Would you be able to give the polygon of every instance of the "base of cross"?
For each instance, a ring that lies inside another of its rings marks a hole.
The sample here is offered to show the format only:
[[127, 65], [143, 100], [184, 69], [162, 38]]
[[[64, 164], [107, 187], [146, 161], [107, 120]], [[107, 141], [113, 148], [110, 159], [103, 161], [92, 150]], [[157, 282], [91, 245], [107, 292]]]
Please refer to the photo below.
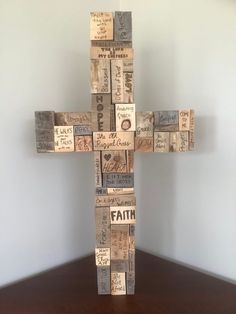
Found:
[[96, 224], [96, 246], [95, 251], [97, 270], [98, 294], [110, 294], [115, 295], [134, 294], [135, 286], [135, 239], [136, 201], [134, 193], [134, 152], [154, 152], [158, 153], [179, 152], [186, 152], [194, 149], [194, 111], [190, 109], [163, 111], [152, 111], [135, 112], [134, 91], [132, 33], [131, 12], [115, 12], [115, 16], [109, 12], [92, 12], [90, 18], [90, 30], [91, 48], [90, 52], [91, 76], [91, 112], [66, 112], [40, 111], [35, 112], [36, 144], [38, 153], [53, 152], [85, 152], [94, 151], [95, 184], [96, 190], [96, 206], [95, 210]]

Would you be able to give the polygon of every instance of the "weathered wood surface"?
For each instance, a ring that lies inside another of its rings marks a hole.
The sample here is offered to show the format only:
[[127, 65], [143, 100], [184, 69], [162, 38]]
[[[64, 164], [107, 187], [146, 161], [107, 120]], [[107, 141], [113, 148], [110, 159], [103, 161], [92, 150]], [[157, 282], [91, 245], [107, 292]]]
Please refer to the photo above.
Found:
[[132, 41], [132, 16], [131, 12], [117, 11], [115, 12], [114, 25], [114, 37], [115, 41]]
[[133, 59], [133, 48], [121, 47], [91, 47], [90, 50], [90, 58], [93, 59], [100, 59], [104, 60], [109, 59], [107, 60], [114, 59]]
[[112, 89], [112, 103], [116, 104], [117, 103], [122, 103], [124, 98], [124, 85], [123, 66], [123, 60], [121, 59], [113, 59], [115, 60], [111, 60], [111, 69]]
[[126, 173], [127, 171], [126, 152], [123, 150], [120, 151], [102, 151], [102, 172], [105, 173]]
[[55, 148], [55, 152], [73, 152], [74, 150], [74, 141], [73, 130], [73, 126], [55, 126], [54, 129]]
[[134, 132], [94, 132], [93, 135], [93, 140], [94, 150], [108, 150], [106, 151], [113, 150], [134, 150]]
[[135, 151], [140, 152], [153, 152], [153, 137], [135, 137]]
[[134, 194], [126, 194], [122, 195], [118, 194], [119, 195], [97, 195], [95, 201], [97, 207], [112, 206], [135, 206], [136, 204], [136, 198]]
[[36, 144], [36, 148], [38, 153], [54, 152], [54, 131], [55, 117], [55, 113], [52, 111], [36, 111], [35, 114], [35, 126]]
[[127, 296], [128, 295], [134, 295], [135, 291], [135, 272], [129, 272], [131, 271], [127, 272], [126, 281]]
[[120, 206], [116, 206], [114, 207], [110, 207], [110, 214], [111, 224], [134, 224], [136, 221], [136, 211], [135, 206], [126, 206], [124, 207]]
[[136, 137], [153, 137], [153, 127], [154, 119], [153, 112], [149, 111], [144, 111], [146, 112], [136, 112]]
[[98, 294], [100, 295], [104, 295], [111, 294], [110, 283], [110, 266], [103, 266], [101, 267], [97, 267], [97, 278]]
[[110, 263], [111, 268], [111, 272], [128, 272], [129, 268], [128, 260], [111, 260], [111, 265]]
[[105, 248], [110, 247], [111, 242], [110, 219], [110, 208], [108, 207], [96, 207], [95, 211], [96, 227], [96, 246], [101, 248]]
[[134, 77], [133, 72], [124, 72], [123, 75], [124, 90], [123, 93], [123, 102], [126, 103], [133, 103], [134, 101]]
[[112, 12], [91, 12], [90, 15], [90, 40], [113, 40], [113, 16]]
[[78, 152], [86, 152], [91, 151], [93, 150], [92, 137], [91, 135], [82, 135], [80, 136], [76, 136], [74, 137], [75, 147], [75, 151]]
[[179, 112], [177, 111], [155, 111], [154, 114], [154, 131], [172, 131], [170, 132], [178, 131], [179, 129]]
[[136, 127], [135, 120], [135, 104], [116, 104], [116, 108], [115, 106], [116, 112], [116, 131], [135, 131]]
[[105, 131], [110, 131], [110, 123], [111, 125], [110, 117], [111, 95], [109, 94], [93, 94], [91, 98], [92, 106], [91, 105], [92, 113], [92, 128], [93, 132], [100, 131], [98, 132]]
[[103, 176], [103, 186], [105, 187], [112, 188], [116, 187], [120, 188], [133, 187], [134, 185], [134, 175], [133, 173], [125, 174], [104, 173]]
[[110, 60], [104, 59], [106, 60], [91, 60], [91, 92], [92, 94], [103, 93], [109, 93], [111, 92], [110, 81]]
[[188, 132], [186, 131], [181, 131], [183, 132], [179, 132], [177, 133], [178, 143], [178, 152], [187, 152], [189, 147], [188, 136]]
[[110, 247], [108, 248], [95, 248], [95, 254], [96, 266], [110, 266]]
[[132, 173], [134, 172], [134, 151], [132, 150], [128, 150], [126, 151], [127, 167], [127, 172]]
[[75, 136], [88, 135], [92, 135], [92, 128], [91, 124], [87, 125], [75, 125], [74, 128], [74, 134]]
[[120, 194], [124, 195], [129, 194], [127, 195], [132, 194], [134, 194], [134, 188], [107, 188], [107, 194], [110, 195], [120, 195]]
[[95, 177], [95, 187], [102, 187], [102, 180], [101, 163], [101, 152], [99, 151], [95, 151], [94, 154], [94, 161]]
[[121, 41], [123, 42], [113, 41], [97, 40], [92, 40], [91, 43], [91, 47], [103, 47], [103, 48], [107, 47], [112, 48], [119, 47], [128, 48], [132, 48], [132, 42], [127, 42]]
[[129, 258], [129, 249], [128, 251], [129, 243], [129, 225], [111, 225], [111, 260], [128, 260]]
[[78, 125], [83, 126], [90, 126], [91, 124], [91, 112], [56, 112], [55, 115], [55, 125], [58, 126], [74, 126]]
[[126, 280], [125, 273], [112, 272], [111, 275], [111, 294], [114, 295], [125, 295], [126, 293]]
[[96, 195], [107, 195], [108, 194], [107, 189], [107, 188], [100, 187], [96, 187], [95, 192]]
[[154, 152], [164, 153], [169, 152], [170, 148], [170, 137], [169, 132], [154, 132]]

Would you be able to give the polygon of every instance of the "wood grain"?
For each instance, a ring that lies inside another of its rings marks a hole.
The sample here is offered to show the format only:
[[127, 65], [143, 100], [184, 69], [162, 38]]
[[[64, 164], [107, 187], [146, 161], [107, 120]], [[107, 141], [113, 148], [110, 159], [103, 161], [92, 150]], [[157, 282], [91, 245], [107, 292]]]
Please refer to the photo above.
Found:
[[113, 40], [113, 16], [112, 12], [91, 12], [90, 15], [90, 40]]
[[73, 130], [73, 126], [55, 126], [54, 129], [55, 148], [55, 152], [73, 152], [74, 150], [74, 141]]
[[115, 41], [132, 41], [132, 16], [131, 12], [120, 11], [116, 11], [115, 13], [114, 24], [114, 37]]
[[111, 129], [111, 120], [110, 116], [111, 102], [111, 95], [109, 94], [93, 94], [91, 98], [92, 106], [91, 104], [92, 114], [91, 112], [92, 120], [92, 128], [93, 132], [100, 131], [98, 132], [106, 131], [110, 131]]
[[109, 93], [111, 92], [110, 81], [110, 60], [104, 59], [106, 60], [99, 60], [95, 59], [97, 60], [91, 60], [91, 92], [92, 94], [103, 93]]
[[113, 150], [134, 150], [134, 132], [94, 132], [93, 135], [93, 140], [94, 150], [104, 150], [108, 151]]
[[131, 131], [135, 131], [136, 127], [135, 116], [135, 104], [116, 104], [115, 108], [116, 110], [116, 131], [126, 131], [124, 132]]
[[80, 136], [76, 136], [74, 137], [75, 149], [76, 152], [88, 152], [93, 150], [92, 137], [91, 135], [82, 135]]
[[100, 59], [104, 60], [119, 59], [133, 59], [133, 48], [121, 47], [91, 47], [90, 50], [90, 59]]

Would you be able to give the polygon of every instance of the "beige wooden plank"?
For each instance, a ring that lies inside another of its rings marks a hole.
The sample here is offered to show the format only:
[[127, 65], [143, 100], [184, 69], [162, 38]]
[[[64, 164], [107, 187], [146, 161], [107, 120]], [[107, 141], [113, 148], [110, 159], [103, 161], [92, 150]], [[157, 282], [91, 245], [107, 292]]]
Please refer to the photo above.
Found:
[[135, 206], [126, 206], [124, 207], [120, 206], [116, 206], [114, 207], [110, 207], [110, 214], [111, 224], [134, 224], [136, 220], [136, 211]]
[[91, 12], [90, 15], [90, 40], [113, 40], [113, 16], [112, 12]]
[[126, 151], [127, 167], [127, 172], [132, 173], [134, 172], [134, 151], [132, 150], [128, 150]]
[[133, 72], [124, 72], [123, 75], [123, 81], [124, 85], [123, 92], [123, 102], [126, 103], [133, 103], [134, 101], [134, 79]]
[[154, 131], [172, 131], [172, 132], [180, 130], [179, 129], [179, 112], [175, 110], [176, 111], [155, 111], [154, 114]]
[[92, 136], [90, 135], [83, 135], [79, 136], [75, 136], [74, 138], [75, 146], [75, 151], [78, 152], [85, 152], [92, 151], [93, 146], [92, 143]]
[[136, 204], [136, 198], [134, 194], [130, 194], [126, 195], [127, 194], [122, 195], [118, 194], [119, 195], [114, 194], [116, 195], [97, 195], [95, 201], [97, 207], [112, 206], [135, 206]]
[[111, 225], [111, 260], [128, 260], [129, 254], [128, 255], [129, 239], [129, 225]]
[[121, 59], [113, 59], [115, 60], [111, 60], [111, 72], [112, 92], [112, 103], [121, 103], [123, 102], [124, 92], [124, 85], [123, 66], [123, 60]]
[[73, 152], [74, 150], [74, 141], [73, 130], [73, 126], [55, 126], [54, 129], [55, 148], [55, 152]]
[[184, 131], [180, 132], [177, 133], [178, 145], [178, 152], [184, 152], [188, 151], [189, 144], [188, 139], [188, 133], [190, 132]]
[[115, 132], [116, 130], [115, 114], [115, 104], [111, 104], [110, 107], [110, 131]]
[[169, 133], [170, 132], [154, 132], [154, 152], [160, 152], [162, 153], [169, 152], [170, 143], [169, 138], [170, 138]]
[[110, 247], [110, 239], [111, 235], [110, 226], [110, 208], [108, 207], [96, 207], [95, 210], [96, 230], [96, 246], [102, 248], [102, 247], [105, 248]]
[[133, 59], [123, 59], [123, 72], [133, 73], [134, 72], [133, 65]]
[[134, 150], [134, 132], [94, 132], [93, 135], [93, 140], [94, 150]]
[[110, 266], [110, 247], [108, 248], [95, 248], [95, 254], [96, 266]]
[[72, 126], [81, 125], [79, 126], [86, 125], [91, 125], [91, 112], [56, 112], [55, 115], [55, 125], [58, 126]]
[[153, 137], [153, 127], [154, 119], [153, 112], [149, 111], [144, 111], [146, 112], [136, 112], [136, 137]]
[[129, 236], [129, 250], [135, 250], [135, 236]]
[[126, 293], [126, 280], [125, 273], [111, 272], [111, 294], [114, 295], [125, 295]]
[[92, 94], [91, 100], [92, 104], [91, 108], [92, 110], [92, 129], [94, 132], [99, 131], [99, 132], [104, 131], [110, 131], [110, 127], [111, 120], [110, 116], [111, 102], [111, 95], [109, 94]]
[[190, 111], [192, 110], [188, 109], [183, 109], [179, 110], [179, 131], [189, 131], [190, 129]]
[[140, 152], [153, 152], [153, 137], [135, 137], [135, 151]]
[[110, 195], [120, 195], [120, 194], [124, 195], [129, 194], [127, 195], [132, 194], [134, 194], [134, 188], [107, 188], [107, 194]]
[[135, 131], [136, 127], [135, 118], [135, 104], [116, 104], [115, 108], [116, 110], [116, 131]]
[[178, 132], [170, 132], [169, 135], [169, 145], [170, 143], [169, 150], [171, 152], [177, 152], [178, 150]]
[[110, 83], [110, 60], [104, 59], [106, 60], [91, 60], [91, 92], [92, 94], [103, 93], [109, 93], [111, 92]]
[[135, 250], [129, 250], [128, 253], [129, 270], [129, 272], [135, 272]]
[[126, 157], [125, 151], [121, 150], [119, 151], [102, 151], [102, 172], [105, 173], [125, 173], [127, 172]]
[[115, 41], [132, 41], [132, 13], [127, 11], [117, 11], [115, 12], [114, 25], [114, 37]]
[[132, 48], [132, 42], [123, 42], [113, 41], [109, 40], [109, 41], [102, 40], [98, 40], [96, 41], [92, 40], [91, 42], [91, 46], [94, 47], [108, 47], [112, 48], [116, 47], [131, 48]]
[[194, 110], [190, 110], [190, 124], [189, 141], [189, 149], [190, 151], [194, 150], [195, 138], [195, 115]]
[[96, 151], [95, 153], [94, 151], [94, 161], [95, 177], [95, 187], [102, 187], [102, 180], [101, 163], [101, 153], [100, 151]]
[[90, 50], [90, 59], [100, 59], [104, 60], [109, 59], [107, 60], [116, 59], [133, 59], [133, 48], [119, 47], [91, 47]]

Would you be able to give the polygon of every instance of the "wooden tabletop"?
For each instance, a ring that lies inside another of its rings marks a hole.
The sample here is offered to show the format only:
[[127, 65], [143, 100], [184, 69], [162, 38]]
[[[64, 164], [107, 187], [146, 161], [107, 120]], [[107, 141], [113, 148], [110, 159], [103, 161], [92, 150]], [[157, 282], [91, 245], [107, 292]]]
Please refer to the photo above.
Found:
[[105, 314], [121, 313], [170, 314], [236, 314], [236, 285], [225, 282], [176, 264], [143, 252], [137, 250], [136, 259], [136, 292], [135, 296], [98, 296], [96, 292], [96, 270], [94, 262], [94, 256], [90, 256], [68, 264], [21, 282], [2, 289], [0, 289], [0, 314], [61, 314], [98, 313]]

